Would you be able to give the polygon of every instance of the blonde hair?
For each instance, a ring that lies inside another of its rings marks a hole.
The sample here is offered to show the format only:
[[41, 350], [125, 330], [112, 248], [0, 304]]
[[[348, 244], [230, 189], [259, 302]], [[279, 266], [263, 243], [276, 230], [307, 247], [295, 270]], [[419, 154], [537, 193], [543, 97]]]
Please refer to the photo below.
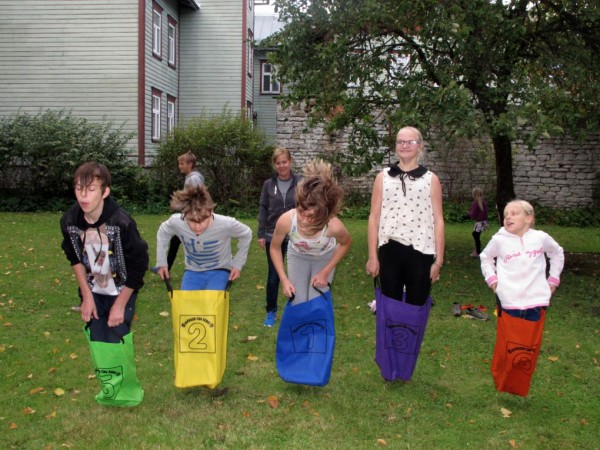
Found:
[[528, 202], [524, 200], [518, 199], [516, 199], [511, 201], [506, 204], [505, 209], [510, 205], [516, 205], [522, 209], [524, 213], [528, 216], [532, 216], [533, 219], [532, 224], [532, 226], [535, 221], [535, 215], [533, 206]]
[[211, 197], [210, 194], [204, 185], [186, 188], [174, 192], [171, 197], [170, 208], [175, 211], [180, 211], [183, 218], [190, 215], [192, 218], [203, 217], [211, 214], [215, 206], [216, 206]]
[[418, 140], [420, 144], [421, 143], [423, 142], [423, 138], [422, 134], [418, 128], [410, 126], [405, 126], [398, 130], [396, 137], [403, 131], [410, 131], [414, 133], [418, 136]]
[[477, 201], [478, 205], [481, 210], [483, 210], [483, 192], [481, 188], [477, 187], [476, 187], [472, 189], [472, 196], [475, 201]]
[[300, 181], [295, 191], [296, 208], [302, 211], [313, 209], [313, 220], [309, 225], [309, 231], [316, 232], [322, 229], [340, 210], [343, 198], [343, 190], [337, 183], [333, 175], [332, 165], [320, 159], [313, 159], [306, 164], [303, 170], [304, 174], [304, 178]]
[[183, 154], [178, 157], [178, 162], [180, 162], [191, 163], [193, 167], [195, 167], [197, 162], [197, 159], [194, 153], [190, 150]]
[[291, 162], [292, 160], [291, 154], [289, 150], [283, 147], [278, 147], [274, 149], [271, 160], [272, 161], [272, 165], [275, 166], [277, 158], [281, 156], [286, 156]]

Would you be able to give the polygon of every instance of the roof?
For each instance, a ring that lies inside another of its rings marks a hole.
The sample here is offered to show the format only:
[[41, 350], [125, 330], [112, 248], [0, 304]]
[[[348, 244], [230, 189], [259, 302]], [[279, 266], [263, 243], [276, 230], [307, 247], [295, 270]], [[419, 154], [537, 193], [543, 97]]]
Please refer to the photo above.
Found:
[[254, 32], [254, 38], [258, 43], [278, 31], [284, 27], [284, 23], [278, 21], [278, 17], [275, 15], [255, 15]]
[[200, 4], [195, 0], [179, 0], [179, 2], [182, 6], [187, 7], [194, 10], [199, 10], [200, 8]]

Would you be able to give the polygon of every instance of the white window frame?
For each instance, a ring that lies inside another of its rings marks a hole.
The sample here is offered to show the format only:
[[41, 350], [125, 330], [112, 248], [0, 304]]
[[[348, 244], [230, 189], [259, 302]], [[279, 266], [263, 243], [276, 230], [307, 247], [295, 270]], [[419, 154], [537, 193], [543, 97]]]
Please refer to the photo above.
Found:
[[168, 64], [172, 67], [176, 67], [177, 59], [176, 55], [177, 43], [177, 23], [174, 18], [168, 16]]
[[247, 34], [247, 59], [247, 72], [248, 76], [252, 77], [253, 69], [253, 59], [254, 61], [253, 54], [253, 39], [254, 39], [252, 30], [248, 29]]
[[162, 120], [161, 109], [161, 103], [162, 92], [156, 89], [152, 89], [151, 118], [152, 116], [151, 127], [151, 138], [153, 142], [160, 141], [161, 137], [161, 124]]
[[168, 95], [167, 98], [167, 133], [172, 133], [175, 127], [176, 119], [176, 98], [172, 96]]
[[[277, 71], [275, 66], [271, 63], [266, 60], [261, 60], [260, 63], [261, 78], [260, 89], [260, 93], [263, 94], [277, 95], [281, 93], [281, 85], [279, 81], [277, 81]], [[268, 89], [264, 89], [267, 84], [267, 77], [268, 76]], [[268, 65], [269, 70], [266, 69]]]
[[162, 15], [163, 9], [157, 4], [153, 1], [153, 11], [152, 28], [153, 32], [152, 39], [152, 50], [154, 56], [160, 59], [162, 56]]

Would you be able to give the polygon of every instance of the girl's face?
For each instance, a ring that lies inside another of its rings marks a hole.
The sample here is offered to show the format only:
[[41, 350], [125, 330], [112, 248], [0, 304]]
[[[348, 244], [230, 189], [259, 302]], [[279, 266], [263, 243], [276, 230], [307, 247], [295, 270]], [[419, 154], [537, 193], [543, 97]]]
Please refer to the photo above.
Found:
[[510, 204], [509, 202], [504, 211], [504, 228], [511, 233], [522, 237], [529, 229], [533, 222], [533, 215], [527, 215], [521, 206], [517, 204]]
[[396, 138], [396, 153], [399, 159], [404, 161], [417, 160], [423, 144], [419, 139], [419, 135], [411, 129], [404, 129], [399, 132]]
[[290, 159], [285, 155], [279, 155], [276, 159], [274, 165], [275, 171], [276, 169], [277, 174], [280, 179], [285, 180], [289, 178], [291, 173], [291, 169], [292, 163]]
[[296, 208], [298, 220], [303, 224], [310, 224], [314, 223], [315, 219], [315, 215], [314, 208], [304, 209], [300, 208]]
[[188, 226], [196, 235], [203, 233], [210, 225], [212, 221], [212, 212], [207, 213], [209, 214], [203, 215], [198, 214], [194, 215], [190, 214], [186, 215], [185, 219]]

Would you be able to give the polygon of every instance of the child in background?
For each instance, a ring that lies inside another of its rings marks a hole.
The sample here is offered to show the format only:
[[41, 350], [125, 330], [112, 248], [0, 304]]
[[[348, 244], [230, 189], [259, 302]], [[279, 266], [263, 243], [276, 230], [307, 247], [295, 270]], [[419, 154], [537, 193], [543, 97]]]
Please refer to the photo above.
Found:
[[475, 242], [475, 248], [470, 256], [473, 257], [478, 257], [481, 252], [481, 242], [480, 237], [482, 232], [486, 230], [489, 226], [488, 219], [488, 206], [483, 197], [483, 190], [476, 186], [472, 191], [473, 200], [468, 213], [469, 218], [475, 220], [472, 235]]
[[[541, 344], [545, 311], [550, 302], [551, 297], [560, 283], [560, 276], [564, 263], [564, 251], [557, 242], [545, 232], [533, 229], [534, 221], [534, 209], [527, 201], [515, 200], [507, 204], [504, 211], [504, 226], [493, 237], [480, 255], [482, 272], [488, 285], [496, 294], [498, 313], [498, 330], [497, 341], [492, 367], [497, 390], [509, 392], [524, 396], [528, 393], [530, 377], [533, 372]], [[500, 343], [501, 337], [512, 331], [510, 326], [529, 330], [532, 326], [529, 322], [538, 322], [539, 326], [535, 331], [537, 338], [527, 336], [518, 338], [522, 343], [513, 338]], [[519, 369], [528, 373], [529, 380], [515, 382], [512, 377], [525, 376], [517, 373]], [[520, 319], [515, 326], [514, 321], [501, 319], [503, 314]], [[550, 261], [549, 277], [546, 276], [546, 256]], [[510, 355], [519, 355], [520, 360], [515, 362], [509, 360]], [[514, 345], [514, 350], [508, 347]]]
[[[296, 208], [282, 214], [277, 222], [271, 243], [270, 255], [281, 281], [283, 294], [290, 299], [294, 295], [293, 305], [305, 302], [319, 295], [313, 286], [325, 292], [333, 278], [335, 267], [347, 253], [351, 244], [351, 238], [346, 228], [336, 215], [341, 207], [343, 191], [333, 178], [331, 165], [321, 160], [313, 160], [304, 168], [304, 177], [296, 188]], [[289, 236], [287, 256], [287, 276], [280, 247], [286, 236]]]

